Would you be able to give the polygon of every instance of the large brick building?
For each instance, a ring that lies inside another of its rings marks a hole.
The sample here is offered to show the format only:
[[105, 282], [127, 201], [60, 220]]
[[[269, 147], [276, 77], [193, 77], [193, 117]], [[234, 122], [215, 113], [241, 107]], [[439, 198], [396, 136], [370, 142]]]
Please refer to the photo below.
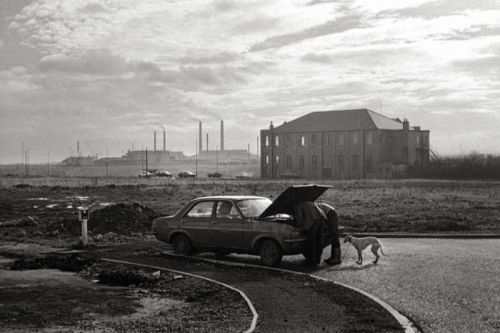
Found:
[[407, 120], [392, 119], [367, 109], [313, 112], [279, 126], [273, 127], [272, 122], [269, 129], [261, 130], [261, 177], [266, 178], [290, 177], [313, 178], [388, 178], [406, 175], [408, 167], [423, 168], [429, 163], [429, 131], [410, 126]]

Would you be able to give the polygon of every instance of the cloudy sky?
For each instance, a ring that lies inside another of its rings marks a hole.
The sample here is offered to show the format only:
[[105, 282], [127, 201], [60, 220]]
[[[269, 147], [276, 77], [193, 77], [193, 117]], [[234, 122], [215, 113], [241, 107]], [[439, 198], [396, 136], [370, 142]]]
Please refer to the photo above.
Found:
[[227, 149], [246, 149], [249, 142], [254, 153], [259, 129], [268, 127], [270, 120], [277, 124], [312, 111], [354, 108], [369, 108], [390, 117], [409, 118], [410, 124], [431, 130], [431, 146], [442, 155], [473, 151], [500, 154], [500, 3], [496, 0], [312, 0], [300, 1], [282, 0], [208, 1], [140, 0], [0, 0], [0, 163], [21, 162], [22, 142], [31, 150], [31, 161], [46, 161], [48, 150], [55, 161], [75, 152], [77, 139], [84, 154], [99, 153], [101, 157], [109, 147], [110, 156], [119, 156], [128, 149], [152, 148], [154, 129], [160, 135], [163, 127], [167, 132], [167, 148], [194, 154], [199, 120], [203, 121], [204, 131], [209, 133], [211, 150], [219, 141], [219, 121], [224, 118]]

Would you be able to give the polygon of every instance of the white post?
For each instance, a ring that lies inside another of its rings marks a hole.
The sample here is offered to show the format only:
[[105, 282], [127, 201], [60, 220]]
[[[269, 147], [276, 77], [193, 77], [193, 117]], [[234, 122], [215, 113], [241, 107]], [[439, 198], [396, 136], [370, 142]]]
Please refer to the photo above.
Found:
[[87, 223], [87, 219], [83, 219], [82, 222], [81, 226], [82, 232], [82, 243], [83, 247], [87, 247], [88, 245], [88, 240]]
[[79, 214], [79, 219], [81, 223], [81, 229], [82, 235], [81, 239], [83, 248], [88, 246], [88, 234], [87, 223], [89, 219], [89, 209], [86, 207], [80, 207], [78, 208]]

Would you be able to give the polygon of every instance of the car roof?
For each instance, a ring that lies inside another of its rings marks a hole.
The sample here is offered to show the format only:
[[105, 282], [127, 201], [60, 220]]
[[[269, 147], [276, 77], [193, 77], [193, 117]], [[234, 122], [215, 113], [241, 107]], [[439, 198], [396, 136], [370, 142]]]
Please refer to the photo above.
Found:
[[216, 196], [211, 196], [199, 197], [192, 200], [235, 200], [254, 199], [268, 199], [268, 198], [260, 196], [240, 195], [220, 195]]

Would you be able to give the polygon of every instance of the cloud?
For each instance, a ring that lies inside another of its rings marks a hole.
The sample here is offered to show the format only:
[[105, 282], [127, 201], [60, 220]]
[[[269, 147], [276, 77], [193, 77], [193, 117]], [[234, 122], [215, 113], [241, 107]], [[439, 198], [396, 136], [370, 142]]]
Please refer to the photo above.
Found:
[[[451, 1], [447, 0], [435, 0], [433, 1], [425, 1], [416, 6], [405, 6], [398, 8], [389, 8], [384, 10], [379, 13], [380, 16], [396, 16], [404, 18], [410, 18], [408, 17], [429, 19], [436, 18], [468, 10], [475, 10], [482, 9], [480, 10], [498, 9], [498, 2], [495, 0], [472, 1], [468, 0], [455, 0]], [[400, 2], [401, 4], [406, 5], [406, 2]]]
[[[219, 53], [212, 54], [195, 56], [191, 55], [176, 59], [181, 63], [209, 64], [218, 63], [222, 63], [233, 62], [239, 58], [239, 54], [235, 52], [223, 52]], [[207, 53], [209, 52], [204, 52]]]
[[333, 61], [333, 57], [330, 55], [324, 54], [308, 53], [302, 57], [301, 60], [306, 62], [310, 62], [324, 64], [331, 64]]
[[53, 72], [78, 73], [96, 75], [114, 75], [126, 73], [128, 69], [128, 64], [124, 58], [113, 54], [108, 50], [104, 49], [100, 49], [96, 50], [88, 50], [86, 53], [79, 57], [72, 57], [61, 54], [58, 54], [47, 56], [41, 59], [39, 67], [42, 72]]
[[360, 16], [355, 15], [353, 16], [347, 16], [341, 17], [333, 21], [330, 21], [323, 24], [314, 26], [294, 33], [274, 36], [251, 46], [250, 51], [254, 52], [272, 48], [280, 48], [292, 44], [301, 42], [305, 40], [322, 36], [339, 33], [354, 29], [364, 27]]
[[451, 65], [455, 68], [468, 72], [474, 75], [479, 75], [490, 76], [494, 78], [498, 78], [500, 74], [500, 55], [488, 55], [476, 59], [462, 60], [453, 62]]
[[213, 2], [213, 6], [215, 7], [217, 11], [224, 12], [232, 11], [240, 7], [237, 1], [227, 0], [217, 0]]

